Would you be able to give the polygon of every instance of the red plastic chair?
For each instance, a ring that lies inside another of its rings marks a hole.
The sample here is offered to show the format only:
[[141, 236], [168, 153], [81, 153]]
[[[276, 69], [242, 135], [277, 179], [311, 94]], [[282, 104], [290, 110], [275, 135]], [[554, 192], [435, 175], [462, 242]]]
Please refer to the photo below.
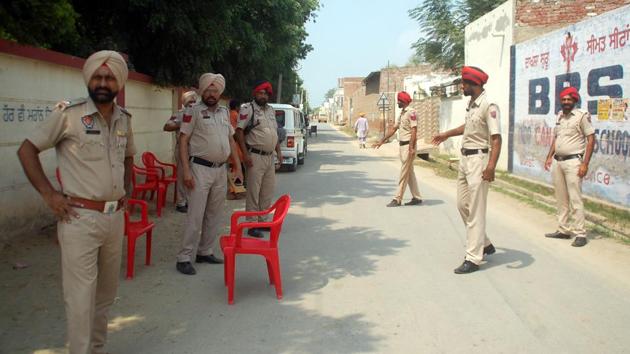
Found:
[[[125, 213], [125, 234], [127, 237], [127, 268], [126, 279], [132, 279], [134, 274], [135, 247], [137, 239], [144, 234], [146, 234], [146, 240], [145, 265], [150, 265], [151, 255], [152, 231], [155, 223], [148, 221], [148, 206], [146, 201], [130, 199], [127, 202], [129, 209]], [[141, 208], [141, 218], [138, 220], [131, 220], [130, 215], [132, 212], [128, 211], [133, 209], [138, 204]]]
[[[174, 184], [174, 188], [173, 203], [176, 203], [177, 199], [177, 168], [175, 164], [170, 164], [162, 162], [151, 152], [146, 151], [142, 155], [142, 160], [144, 164], [147, 168], [157, 168], [160, 172], [159, 181], [165, 185], [165, 194], [167, 194], [169, 184]], [[166, 169], [171, 167], [171, 175], [167, 174]], [[153, 199], [153, 191], [150, 198]]]
[[[222, 236], [220, 240], [220, 244], [225, 258], [224, 263], [224, 276], [225, 284], [228, 289], [228, 304], [234, 304], [234, 291], [235, 283], [234, 279], [235, 269], [235, 260], [237, 254], [257, 254], [265, 257], [266, 261], [270, 284], [275, 285], [276, 294], [278, 299], [282, 299], [282, 285], [278, 249], [278, 242], [282, 227], [283, 222], [288, 212], [290, 204], [290, 195], [283, 195], [276, 201], [272, 207], [264, 211], [254, 212], [238, 211], [232, 214], [231, 219], [230, 235]], [[242, 235], [244, 228], [255, 228], [270, 227], [270, 240], [249, 238]], [[260, 216], [269, 214], [273, 212], [273, 220], [270, 222], [248, 222], [238, 223], [238, 218], [249, 216]]]
[[[138, 194], [142, 193], [141, 199], [144, 199], [147, 191], [153, 192], [157, 192], [156, 208], [158, 217], [161, 217], [161, 210], [164, 205], [164, 201], [166, 194], [165, 184], [159, 183], [159, 173], [157, 169], [153, 168], [143, 168], [139, 167], [134, 164], [132, 170], [132, 199], [139, 199]], [[141, 175], [145, 176], [145, 182], [141, 184], [138, 180]]]

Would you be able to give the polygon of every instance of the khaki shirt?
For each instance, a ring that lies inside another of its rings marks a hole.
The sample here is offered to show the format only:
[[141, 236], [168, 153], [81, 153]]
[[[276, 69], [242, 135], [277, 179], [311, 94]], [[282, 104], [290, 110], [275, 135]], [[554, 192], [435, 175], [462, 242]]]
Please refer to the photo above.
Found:
[[38, 127], [28, 139], [32, 143], [41, 151], [55, 147], [57, 154], [59, 169], [63, 186], [63, 192], [67, 195], [97, 201], [115, 201], [125, 196], [124, 183], [125, 157], [132, 157], [136, 151], [134, 144], [131, 122], [131, 115], [116, 104], [114, 110], [109, 127], [95, 106], [92, 100], [88, 98], [66, 103], [65, 107], [55, 109], [42, 125]]
[[222, 106], [217, 106], [215, 110], [212, 110], [203, 103], [199, 103], [186, 109], [182, 117], [182, 123], [180, 128], [180, 132], [190, 136], [189, 145], [189, 155], [202, 158], [209, 161], [218, 163], [225, 162], [229, 156], [231, 151], [229, 138], [235, 133], [230, 123], [228, 110]]
[[574, 108], [567, 116], [561, 111], [559, 112], [554, 130], [555, 138], [555, 154], [562, 156], [585, 153], [586, 145], [586, 137], [594, 133], [594, 129], [590, 121], [590, 114], [586, 111], [580, 109]]
[[[245, 137], [247, 146], [267, 152], [272, 152], [274, 151], [278, 141], [277, 128], [277, 124], [275, 116], [275, 111], [271, 106], [267, 105], [263, 108], [254, 102], [243, 104], [241, 107], [237, 127], [245, 130], [249, 124], [250, 120], [254, 119], [254, 128]], [[253, 115], [252, 113], [253, 106]]]
[[500, 134], [500, 113], [497, 105], [487, 100], [486, 91], [483, 91], [479, 97], [474, 101], [470, 102], [465, 119], [465, 125], [462, 142], [462, 147], [468, 149], [484, 149], [491, 147], [490, 140], [492, 135]]
[[403, 109], [400, 115], [398, 123], [399, 131], [399, 141], [403, 142], [411, 140], [411, 131], [413, 127], [417, 127], [417, 114], [415, 110], [414, 110], [408, 108]]

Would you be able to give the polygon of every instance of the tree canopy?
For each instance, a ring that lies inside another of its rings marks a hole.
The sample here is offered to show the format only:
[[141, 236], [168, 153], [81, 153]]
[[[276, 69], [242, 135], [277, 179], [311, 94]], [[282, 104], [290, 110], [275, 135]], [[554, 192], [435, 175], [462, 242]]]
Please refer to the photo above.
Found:
[[420, 61], [427, 62], [441, 68], [451, 69], [455, 70], [464, 64], [464, 27], [501, 4], [506, 0], [425, 0], [422, 4], [408, 11], [410, 17], [419, 23], [423, 36], [411, 46], [416, 50], [416, 57], [409, 61]]
[[283, 74], [282, 101], [289, 102], [294, 93], [301, 91], [302, 82], [295, 69], [299, 60], [303, 59], [312, 48], [306, 41], [305, 23], [314, 18], [319, 5], [318, 0], [182, 0], [178, 1], [158, 0], [113, 0], [105, 3], [86, 0], [7, 0], [0, 5], [0, 37], [84, 57], [97, 50], [113, 49], [127, 54], [132, 69], [152, 76], [159, 85], [195, 86], [198, 78], [203, 72], [218, 72], [225, 76], [227, 81], [226, 94], [243, 100], [250, 99], [253, 82], [262, 79], [272, 81], [276, 92], [278, 75]]

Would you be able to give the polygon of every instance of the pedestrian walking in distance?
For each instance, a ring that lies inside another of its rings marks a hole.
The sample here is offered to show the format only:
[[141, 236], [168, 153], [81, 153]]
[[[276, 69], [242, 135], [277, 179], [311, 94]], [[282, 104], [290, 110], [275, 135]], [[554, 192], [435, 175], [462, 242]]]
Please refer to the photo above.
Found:
[[397, 94], [398, 107], [402, 109], [394, 127], [389, 132], [381, 141], [372, 146], [377, 149], [394, 134], [399, 130], [399, 155], [401, 162], [401, 168], [397, 190], [393, 200], [386, 207], [397, 207], [401, 205], [405, 191], [408, 185], [412, 196], [411, 200], [404, 205], [409, 206], [422, 204], [422, 199], [416, 178], [413, 163], [416, 157], [417, 135], [417, 114], [415, 110], [408, 108], [412, 101], [411, 96], [406, 92], [402, 91]]
[[464, 95], [471, 97], [466, 109], [465, 120], [464, 124], [454, 129], [440, 133], [433, 137], [432, 141], [436, 146], [451, 137], [463, 135], [457, 182], [457, 203], [459, 212], [466, 227], [466, 254], [464, 262], [453, 271], [457, 274], [464, 274], [473, 272], [478, 270], [484, 256], [495, 253], [495, 249], [486, 233], [486, 219], [487, 197], [489, 185], [495, 178], [495, 170], [501, 148], [500, 121], [500, 114], [498, 106], [487, 96], [484, 86], [487, 82], [489, 77], [484, 71], [476, 67], [466, 66], [462, 68], [462, 88]]
[[[582, 180], [587, 173], [595, 142], [594, 131], [591, 122], [591, 117], [588, 111], [575, 108], [580, 99], [577, 89], [573, 87], [567, 87], [561, 91], [559, 97], [563, 109], [557, 115], [554, 132], [554, 137], [545, 162], [545, 171], [551, 169], [557, 204], [558, 229], [554, 232], [544, 235], [550, 238], [570, 239], [575, 236], [572, 246], [581, 247], [587, 244], [583, 203], [582, 198]], [[573, 219], [573, 224], [570, 224], [570, 219]]]
[[366, 148], [365, 144], [367, 135], [368, 135], [369, 131], [369, 124], [367, 118], [365, 117], [365, 113], [360, 113], [360, 117], [355, 121], [354, 128], [355, 132], [357, 135], [359, 143], [359, 147], [364, 149]]

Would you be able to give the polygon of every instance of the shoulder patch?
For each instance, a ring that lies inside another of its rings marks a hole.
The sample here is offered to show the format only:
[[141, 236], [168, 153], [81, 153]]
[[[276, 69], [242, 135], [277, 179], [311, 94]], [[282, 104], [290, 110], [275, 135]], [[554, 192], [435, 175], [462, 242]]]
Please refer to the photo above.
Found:
[[76, 98], [74, 99], [68, 100], [64, 100], [57, 102], [54, 108], [63, 111], [68, 108], [76, 106], [83, 104], [87, 102], [87, 98]]
[[415, 111], [411, 111], [413, 112], [410, 112], [409, 116], [410, 120], [415, 121], [417, 120], [417, 116]]
[[192, 120], [192, 115], [184, 113], [183, 116], [182, 121], [185, 123], [190, 123]]
[[240, 120], [246, 120], [248, 118], [248, 114], [240, 114], [239, 117]]

